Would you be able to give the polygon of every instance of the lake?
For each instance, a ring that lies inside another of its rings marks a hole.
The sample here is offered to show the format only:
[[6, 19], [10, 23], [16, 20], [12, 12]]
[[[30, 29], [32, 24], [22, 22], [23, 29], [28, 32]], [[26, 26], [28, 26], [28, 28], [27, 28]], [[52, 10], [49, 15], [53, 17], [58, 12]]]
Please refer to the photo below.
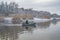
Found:
[[20, 26], [21, 27], [17, 26], [19, 27], [13, 26], [14, 27], [10, 26], [12, 27], [4, 26], [0, 26], [0, 40], [60, 40], [60, 20], [54, 20], [46, 22], [41, 22], [36, 24], [36, 27], [30, 27], [32, 26], [28, 27], [24, 27]]

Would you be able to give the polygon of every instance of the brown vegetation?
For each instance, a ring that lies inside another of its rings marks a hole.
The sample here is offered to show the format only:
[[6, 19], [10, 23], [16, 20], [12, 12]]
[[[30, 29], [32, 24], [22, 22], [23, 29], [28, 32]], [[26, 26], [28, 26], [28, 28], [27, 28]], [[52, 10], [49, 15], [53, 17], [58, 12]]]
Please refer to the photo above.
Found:
[[18, 14], [12, 17], [15, 18], [25, 18], [32, 19], [33, 18], [32, 14]]

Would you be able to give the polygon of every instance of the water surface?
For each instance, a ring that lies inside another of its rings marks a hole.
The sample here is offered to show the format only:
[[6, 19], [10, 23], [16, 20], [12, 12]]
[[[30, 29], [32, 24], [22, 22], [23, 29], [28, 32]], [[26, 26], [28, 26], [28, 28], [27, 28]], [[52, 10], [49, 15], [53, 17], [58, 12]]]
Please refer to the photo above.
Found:
[[0, 26], [0, 40], [60, 40], [60, 21], [58, 20], [52, 20], [54, 21], [44, 22], [38, 23], [37, 22], [36, 27], [30, 27], [32, 26], [28, 27], [21, 27], [23, 26], [19, 27], [15, 27], [17, 26], [12, 27], [4, 26]]

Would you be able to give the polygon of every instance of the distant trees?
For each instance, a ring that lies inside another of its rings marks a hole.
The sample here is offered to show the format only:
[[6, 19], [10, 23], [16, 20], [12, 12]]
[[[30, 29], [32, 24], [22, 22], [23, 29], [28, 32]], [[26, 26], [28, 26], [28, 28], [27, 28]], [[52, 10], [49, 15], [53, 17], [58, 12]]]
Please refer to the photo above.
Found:
[[60, 15], [59, 15], [55, 13], [50, 16], [53, 18], [60, 18]]
[[[17, 14], [17, 13], [22, 14], [30, 14], [34, 16], [32, 17], [41, 17], [39, 18], [43, 17], [41, 18], [47, 18], [56, 17], [60, 17], [60, 15], [54, 14], [51, 15], [51, 13], [47, 11], [41, 11], [33, 10], [33, 8], [26, 9], [17, 7], [20, 5], [16, 4], [18, 3], [12, 2], [8, 4], [7, 2], [2, 2], [4, 1], [0, 2], [0, 15], [3, 14], [6, 16], [9, 16], [9, 14]], [[10, 15], [10, 16], [11, 16], [12, 15]]]
[[2, 13], [6, 15], [4, 16], [8, 16], [9, 13], [18, 13], [18, 4], [17, 4], [14, 2], [9, 3], [9, 5], [7, 2], [3, 2], [3, 0], [0, 4], [0, 13]]
[[9, 5], [9, 12], [13, 13], [17, 13], [18, 8], [18, 4], [14, 3], [16, 2], [11, 2]]

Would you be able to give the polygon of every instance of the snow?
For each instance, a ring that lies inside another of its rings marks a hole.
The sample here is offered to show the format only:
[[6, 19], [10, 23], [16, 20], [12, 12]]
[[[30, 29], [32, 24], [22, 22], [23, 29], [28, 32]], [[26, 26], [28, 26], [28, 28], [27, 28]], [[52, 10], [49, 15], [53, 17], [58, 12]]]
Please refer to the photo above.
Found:
[[37, 23], [41, 22], [45, 22], [50, 21], [50, 19], [46, 19], [38, 18], [34, 18], [33, 21]]
[[4, 19], [4, 23], [12, 23], [12, 17], [5, 17]]

